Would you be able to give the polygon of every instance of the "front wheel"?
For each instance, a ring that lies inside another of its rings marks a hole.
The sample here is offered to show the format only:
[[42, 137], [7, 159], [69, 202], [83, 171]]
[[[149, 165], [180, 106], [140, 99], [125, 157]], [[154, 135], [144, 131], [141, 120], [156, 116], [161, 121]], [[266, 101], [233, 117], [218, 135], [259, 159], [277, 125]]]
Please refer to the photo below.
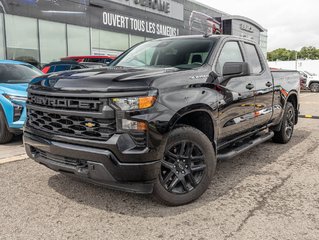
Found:
[[206, 135], [196, 128], [186, 126], [175, 129], [171, 132], [168, 140], [163, 158], [161, 162], [161, 168], [153, 193], [156, 199], [167, 205], [174, 206], [183, 205], [192, 202], [201, 196], [207, 189], [210, 183], [216, 167], [216, 158], [214, 149], [211, 142]]
[[281, 127], [279, 131], [276, 131], [274, 132], [275, 134], [273, 138], [273, 141], [277, 143], [282, 143], [284, 144], [289, 142], [292, 137], [294, 129], [295, 121], [296, 117], [295, 113], [295, 109], [291, 102], [287, 102], [283, 118], [282, 119]]
[[11, 141], [13, 137], [13, 134], [8, 130], [6, 122], [6, 119], [2, 111], [0, 109], [0, 144], [2, 144], [7, 143]]
[[311, 92], [319, 92], [319, 83], [314, 83], [310, 84], [309, 88]]

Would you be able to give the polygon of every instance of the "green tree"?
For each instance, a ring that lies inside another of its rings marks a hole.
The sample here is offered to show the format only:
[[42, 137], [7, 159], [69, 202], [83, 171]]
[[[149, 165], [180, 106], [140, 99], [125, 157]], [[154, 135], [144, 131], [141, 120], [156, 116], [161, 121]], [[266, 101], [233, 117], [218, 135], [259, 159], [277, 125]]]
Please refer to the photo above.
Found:
[[293, 56], [293, 51], [285, 49], [286, 48], [280, 48], [275, 50], [271, 52], [270, 52], [267, 54], [269, 62], [270, 61], [277, 61], [275, 60], [288, 61], [294, 59]]
[[298, 53], [299, 58], [306, 59], [313, 59], [311, 60], [318, 59], [319, 57], [319, 49], [316, 49], [315, 47], [309, 46], [311, 47], [304, 47], [300, 50], [299, 55]]
[[315, 60], [319, 59], [319, 49], [316, 48], [312, 46], [308, 46], [310, 47], [304, 47], [299, 51], [292, 50], [288, 50], [284, 48], [280, 48], [273, 51], [267, 53], [267, 59], [270, 61], [274, 61], [278, 60], [283, 61], [295, 60], [296, 58], [301, 59], [308, 59]]

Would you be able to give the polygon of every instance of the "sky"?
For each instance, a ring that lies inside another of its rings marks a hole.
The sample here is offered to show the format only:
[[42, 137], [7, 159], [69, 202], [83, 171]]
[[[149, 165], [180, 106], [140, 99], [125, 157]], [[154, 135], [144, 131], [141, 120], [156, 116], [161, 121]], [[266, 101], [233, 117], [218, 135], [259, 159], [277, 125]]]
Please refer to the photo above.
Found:
[[224, 12], [234, 15], [240, 15], [251, 18], [268, 30], [268, 52], [278, 48], [285, 48], [293, 50], [299, 50], [304, 46], [313, 46], [319, 48], [319, 0], [305, 0], [301, 1], [285, 0], [262, 0], [264, 1], [256, 0], [197, 0], [197, 1]]

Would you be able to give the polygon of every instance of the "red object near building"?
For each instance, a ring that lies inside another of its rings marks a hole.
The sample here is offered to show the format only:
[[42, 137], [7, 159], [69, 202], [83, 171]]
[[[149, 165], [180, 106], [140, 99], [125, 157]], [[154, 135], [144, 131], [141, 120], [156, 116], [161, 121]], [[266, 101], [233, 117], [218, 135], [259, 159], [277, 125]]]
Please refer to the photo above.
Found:
[[72, 60], [80, 63], [83, 62], [90, 62], [103, 63], [108, 64], [116, 58], [115, 56], [111, 56], [107, 55], [105, 56], [70, 56], [62, 58], [60, 59], [63, 61], [68, 61]]

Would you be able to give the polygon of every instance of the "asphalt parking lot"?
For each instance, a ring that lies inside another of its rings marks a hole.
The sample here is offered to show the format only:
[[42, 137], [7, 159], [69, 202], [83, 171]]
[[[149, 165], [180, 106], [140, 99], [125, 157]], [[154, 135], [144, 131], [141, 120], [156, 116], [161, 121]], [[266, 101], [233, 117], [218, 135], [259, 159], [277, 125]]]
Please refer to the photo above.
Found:
[[[302, 118], [297, 126], [292, 141], [286, 145], [278, 145], [271, 142], [267, 142], [232, 160], [219, 162], [216, 175], [207, 192], [196, 202], [186, 206], [171, 208], [160, 205], [150, 197], [119, 192], [95, 186], [68, 178], [35, 163], [24, 155], [21, 139], [17, 137], [12, 144], [0, 146], [0, 174], [1, 178], [0, 191], [0, 239], [169, 239], [280, 239], [319, 239], [319, 120]], [[301, 93], [301, 114], [319, 116], [319, 93]]]

